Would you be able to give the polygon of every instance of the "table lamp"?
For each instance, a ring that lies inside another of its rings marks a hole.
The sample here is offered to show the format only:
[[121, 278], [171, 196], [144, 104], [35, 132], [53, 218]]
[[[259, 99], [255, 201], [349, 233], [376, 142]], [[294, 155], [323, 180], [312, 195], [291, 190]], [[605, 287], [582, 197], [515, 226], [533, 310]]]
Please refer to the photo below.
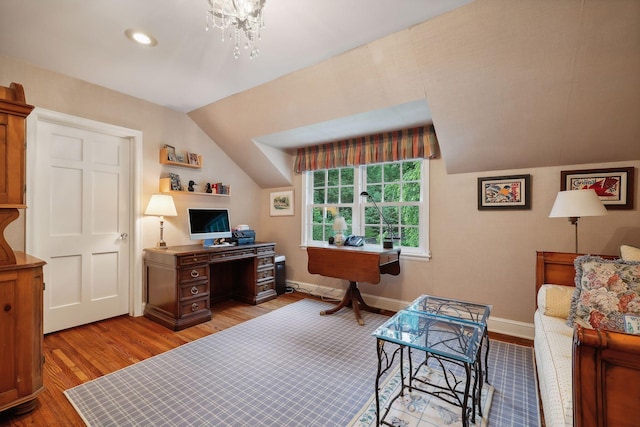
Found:
[[334, 244], [338, 246], [343, 245], [345, 237], [343, 233], [348, 227], [344, 217], [339, 216], [334, 219], [334, 222], [332, 228], [336, 233], [334, 237]]
[[582, 190], [574, 190], [560, 191], [557, 196], [551, 211], [548, 217], [568, 217], [570, 223], [575, 226], [575, 252], [578, 253], [578, 218], [586, 216], [599, 216], [606, 215], [607, 211], [601, 200], [593, 189], [586, 189]]
[[164, 249], [168, 248], [166, 242], [163, 240], [164, 216], [177, 216], [177, 213], [173, 199], [171, 195], [157, 194], [152, 195], [144, 214], [158, 216], [160, 217], [160, 239], [157, 244], [158, 248]]

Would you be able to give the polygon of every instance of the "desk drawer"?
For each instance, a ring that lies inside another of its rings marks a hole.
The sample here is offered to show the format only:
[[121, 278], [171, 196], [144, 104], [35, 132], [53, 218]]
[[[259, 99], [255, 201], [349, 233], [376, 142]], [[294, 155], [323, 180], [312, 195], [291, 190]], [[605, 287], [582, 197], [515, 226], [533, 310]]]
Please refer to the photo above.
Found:
[[269, 246], [265, 247], [261, 247], [257, 248], [257, 254], [258, 256], [267, 255], [274, 255], [275, 253], [275, 247], [273, 246]]
[[258, 282], [263, 281], [269, 279], [274, 279], [274, 269], [272, 266], [272, 268], [260, 270], [261, 271], [257, 271], [256, 278]]
[[196, 314], [201, 311], [209, 309], [209, 300], [208, 295], [204, 297], [197, 299], [193, 299], [186, 301], [180, 303], [180, 317], [184, 317]]
[[183, 268], [179, 270], [179, 279], [180, 283], [187, 281], [191, 281], [193, 280], [207, 278], [208, 276], [208, 267], [205, 263], [205, 265], [200, 265], [189, 268]]
[[259, 268], [272, 265], [274, 264], [274, 255], [270, 255], [272, 256], [261, 256], [257, 258], [258, 263], [257, 268]]
[[190, 298], [198, 296], [204, 296], [209, 294], [209, 290], [208, 281], [205, 280], [200, 282], [189, 284], [185, 286], [180, 286], [180, 301], [186, 298]]
[[255, 249], [246, 249], [244, 250], [240, 250], [226, 251], [222, 253], [214, 253], [210, 255], [210, 262], [221, 262], [232, 259], [247, 258], [255, 256]]
[[178, 266], [182, 266], [205, 263], [209, 261], [209, 257], [208, 254], [190, 254], [188, 255], [183, 255], [178, 257]]
[[258, 283], [256, 289], [256, 293], [258, 294], [262, 292], [264, 292], [271, 289], [275, 289], [275, 282], [272, 278], [272, 280], [268, 280], [263, 282]]

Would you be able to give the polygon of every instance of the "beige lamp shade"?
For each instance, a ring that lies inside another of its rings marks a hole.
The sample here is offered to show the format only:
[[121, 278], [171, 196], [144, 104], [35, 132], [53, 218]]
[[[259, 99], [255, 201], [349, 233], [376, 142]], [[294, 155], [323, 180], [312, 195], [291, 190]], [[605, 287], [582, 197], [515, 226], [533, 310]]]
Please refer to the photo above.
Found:
[[151, 196], [151, 198], [144, 213], [145, 215], [164, 216], [177, 216], [177, 213], [173, 199], [171, 195], [156, 194]]
[[575, 252], [578, 253], [578, 220], [580, 217], [593, 216], [599, 216], [606, 215], [607, 211], [601, 200], [593, 189], [588, 189], [584, 190], [574, 190], [560, 191], [557, 196], [551, 211], [548, 217], [561, 217], [568, 218], [570, 222], [575, 228]]
[[151, 195], [151, 198], [144, 213], [146, 215], [160, 216], [160, 239], [157, 244], [157, 248], [166, 249], [167, 245], [163, 238], [164, 222], [164, 216], [177, 216], [177, 213], [173, 199], [171, 195], [159, 194]]
[[343, 231], [347, 229], [348, 227], [344, 217], [339, 216], [334, 219], [333, 227], [332, 225], [332, 227], [334, 231]]
[[560, 191], [557, 196], [551, 211], [548, 217], [575, 217], [598, 216], [607, 215], [607, 210], [593, 189], [586, 189], [584, 190], [574, 190]]

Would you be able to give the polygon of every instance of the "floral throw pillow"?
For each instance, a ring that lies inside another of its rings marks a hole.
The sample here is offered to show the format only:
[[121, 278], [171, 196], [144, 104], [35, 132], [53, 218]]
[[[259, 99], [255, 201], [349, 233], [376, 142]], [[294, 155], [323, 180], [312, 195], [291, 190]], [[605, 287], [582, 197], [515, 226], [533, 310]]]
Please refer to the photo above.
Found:
[[617, 260], [608, 260], [595, 256], [585, 255], [576, 258], [574, 263], [576, 270], [576, 289], [572, 298], [570, 312], [567, 324], [573, 327], [575, 323], [585, 327], [597, 329], [604, 329], [621, 332], [625, 332], [624, 321], [624, 314], [640, 316], [640, 263]]

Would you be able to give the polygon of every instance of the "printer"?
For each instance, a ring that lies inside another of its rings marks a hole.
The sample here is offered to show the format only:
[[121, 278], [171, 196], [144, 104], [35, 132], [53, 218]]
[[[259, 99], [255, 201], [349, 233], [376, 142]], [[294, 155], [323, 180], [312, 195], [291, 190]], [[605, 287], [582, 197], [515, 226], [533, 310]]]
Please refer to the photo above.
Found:
[[232, 232], [232, 241], [238, 245], [253, 244], [255, 243], [255, 231], [251, 229], [237, 229]]

